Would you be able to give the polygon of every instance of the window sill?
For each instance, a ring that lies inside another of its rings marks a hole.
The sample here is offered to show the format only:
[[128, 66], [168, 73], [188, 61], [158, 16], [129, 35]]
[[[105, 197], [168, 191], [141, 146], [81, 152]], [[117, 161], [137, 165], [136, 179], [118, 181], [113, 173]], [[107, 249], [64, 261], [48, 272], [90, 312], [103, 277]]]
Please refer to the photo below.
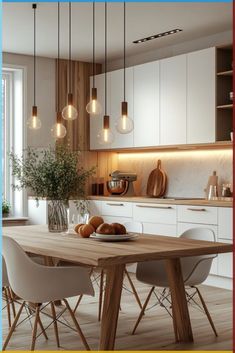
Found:
[[10, 216], [12, 217], [3, 217], [2, 220], [2, 225], [5, 226], [15, 226], [26, 225], [29, 219], [28, 217], [16, 217]]

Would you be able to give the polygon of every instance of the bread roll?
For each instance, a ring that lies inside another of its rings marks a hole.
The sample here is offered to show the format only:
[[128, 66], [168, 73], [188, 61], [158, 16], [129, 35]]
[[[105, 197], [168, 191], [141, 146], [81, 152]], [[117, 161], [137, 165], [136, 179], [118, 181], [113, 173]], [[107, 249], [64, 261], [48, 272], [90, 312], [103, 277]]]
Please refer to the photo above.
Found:
[[114, 229], [115, 230], [115, 234], [119, 235], [123, 235], [127, 233], [126, 230], [125, 226], [119, 223], [112, 223], [111, 225]]
[[79, 234], [79, 228], [85, 224], [81, 223], [79, 224], [78, 224], [74, 227], [74, 231]]
[[100, 234], [115, 235], [115, 231], [114, 227], [113, 227], [110, 225], [106, 223], [101, 224], [96, 230], [96, 233]]
[[104, 221], [102, 217], [98, 216], [93, 216], [89, 219], [88, 224], [90, 224], [94, 227], [95, 231], [103, 222], [104, 224]]
[[84, 224], [86, 225], [81, 225], [83, 226], [79, 227], [79, 233], [82, 237], [87, 238], [93, 233], [94, 233], [95, 230], [93, 226], [89, 224]]

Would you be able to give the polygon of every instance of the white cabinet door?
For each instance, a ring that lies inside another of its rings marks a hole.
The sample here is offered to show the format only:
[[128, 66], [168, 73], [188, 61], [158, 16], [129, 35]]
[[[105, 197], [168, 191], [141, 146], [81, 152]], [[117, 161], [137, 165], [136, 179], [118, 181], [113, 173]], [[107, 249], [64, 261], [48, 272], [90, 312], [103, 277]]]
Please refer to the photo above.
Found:
[[88, 203], [89, 212], [91, 216], [100, 216], [102, 213], [102, 201], [96, 200], [89, 200]]
[[211, 48], [202, 50], [187, 54], [187, 143], [190, 144], [215, 142], [215, 64], [215, 48]]
[[135, 124], [134, 129], [134, 147], [156, 146], [159, 145], [159, 62], [152, 62], [147, 64], [139, 65], [134, 67], [134, 120]]
[[223, 239], [230, 240], [232, 240], [233, 236], [233, 208], [227, 208], [221, 207], [219, 208], [218, 209], [218, 238], [222, 240], [223, 242]]
[[[127, 134], [120, 134], [116, 129], [115, 124], [117, 120], [121, 115], [121, 103], [124, 99], [124, 75], [123, 70], [117, 70], [110, 73], [110, 109], [111, 127], [115, 137], [114, 141], [111, 148], [126, 148], [133, 147], [133, 131]], [[133, 111], [133, 68], [126, 68], [126, 100], [128, 103], [128, 116], [134, 120]]]
[[187, 85], [186, 78], [186, 55], [182, 55], [171, 58], [160, 60], [160, 144], [163, 145], [186, 144], [186, 89]]
[[[233, 276], [233, 254], [231, 253], [226, 253], [224, 254], [219, 254], [218, 257], [218, 275], [224, 277], [232, 278]], [[232, 244], [232, 241], [227, 240], [223, 240], [224, 243]]]
[[[97, 75], [95, 79], [95, 85], [97, 89], [97, 97], [102, 107], [102, 111], [100, 115], [94, 117], [90, 117], [90, 149], [92, 150], [107, 149], [108, 149], [112, 146], [104, 146], [100, 144], [99, 144], [98, 140], [97, 135], [102, 128], [103, 126], [103, 117], [105, 113], [105, 76], [106, 75], [102, 74], [101, 75]], [[107, 74], [107, 114], [110, 114], [110, 74]], [[91, 76], [90, 82], [90, 86], [92, 89], [92, 78]]]

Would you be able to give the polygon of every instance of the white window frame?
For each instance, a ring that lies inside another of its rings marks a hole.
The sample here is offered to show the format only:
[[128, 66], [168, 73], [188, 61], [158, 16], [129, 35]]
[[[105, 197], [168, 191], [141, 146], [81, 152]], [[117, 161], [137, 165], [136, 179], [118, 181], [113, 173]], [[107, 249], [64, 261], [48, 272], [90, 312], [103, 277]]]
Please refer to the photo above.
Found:
[[[27, 126], [26, 121], [27, 120], [26, 115], [27, 110], [26, 107], [26, 68], [23, 66], [14, 65], [10, 64], [3, 64], [2, 69], [2, 76], [8, 75], [9, 78], [11, 78], [9, 101], [8, 103], [11, 107], [8, 107], [9, 111], [9, 122], [6, 127], [6, 136], [8, 139], [8, 144], [7, 148], [11, 151], [15, 153], [19, 156], [21, 156], [23, 151], [26, 147]], [[8, 190], [8, 200], [11, 205], [11, 215], [14, 217], [21, 217], [27, 215], [27, 194], [25, 190], [20, 191], [12, 190], [11, 185], [12, 183], [16, 183], [16, 180], [11, 176], [8, 184], [9, 189]], [[9, 162], [8, 164], [8, 171], [11, 175], [11, 171], [9, 169]]]

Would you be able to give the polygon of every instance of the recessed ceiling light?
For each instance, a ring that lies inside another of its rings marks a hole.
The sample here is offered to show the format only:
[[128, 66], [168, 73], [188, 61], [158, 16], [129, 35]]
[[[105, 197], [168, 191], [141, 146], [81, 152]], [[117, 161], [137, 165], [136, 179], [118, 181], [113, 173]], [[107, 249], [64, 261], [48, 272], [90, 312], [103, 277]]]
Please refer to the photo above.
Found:
[[138, 44], [138, 43], [142, 43], [147, 41], [155, 39], [177, 33], [183, 31], [182, 29], [175, 29], [168, 31], [164, 32], [154, 35], [140, 39], [133, 41], [133, 43]]

